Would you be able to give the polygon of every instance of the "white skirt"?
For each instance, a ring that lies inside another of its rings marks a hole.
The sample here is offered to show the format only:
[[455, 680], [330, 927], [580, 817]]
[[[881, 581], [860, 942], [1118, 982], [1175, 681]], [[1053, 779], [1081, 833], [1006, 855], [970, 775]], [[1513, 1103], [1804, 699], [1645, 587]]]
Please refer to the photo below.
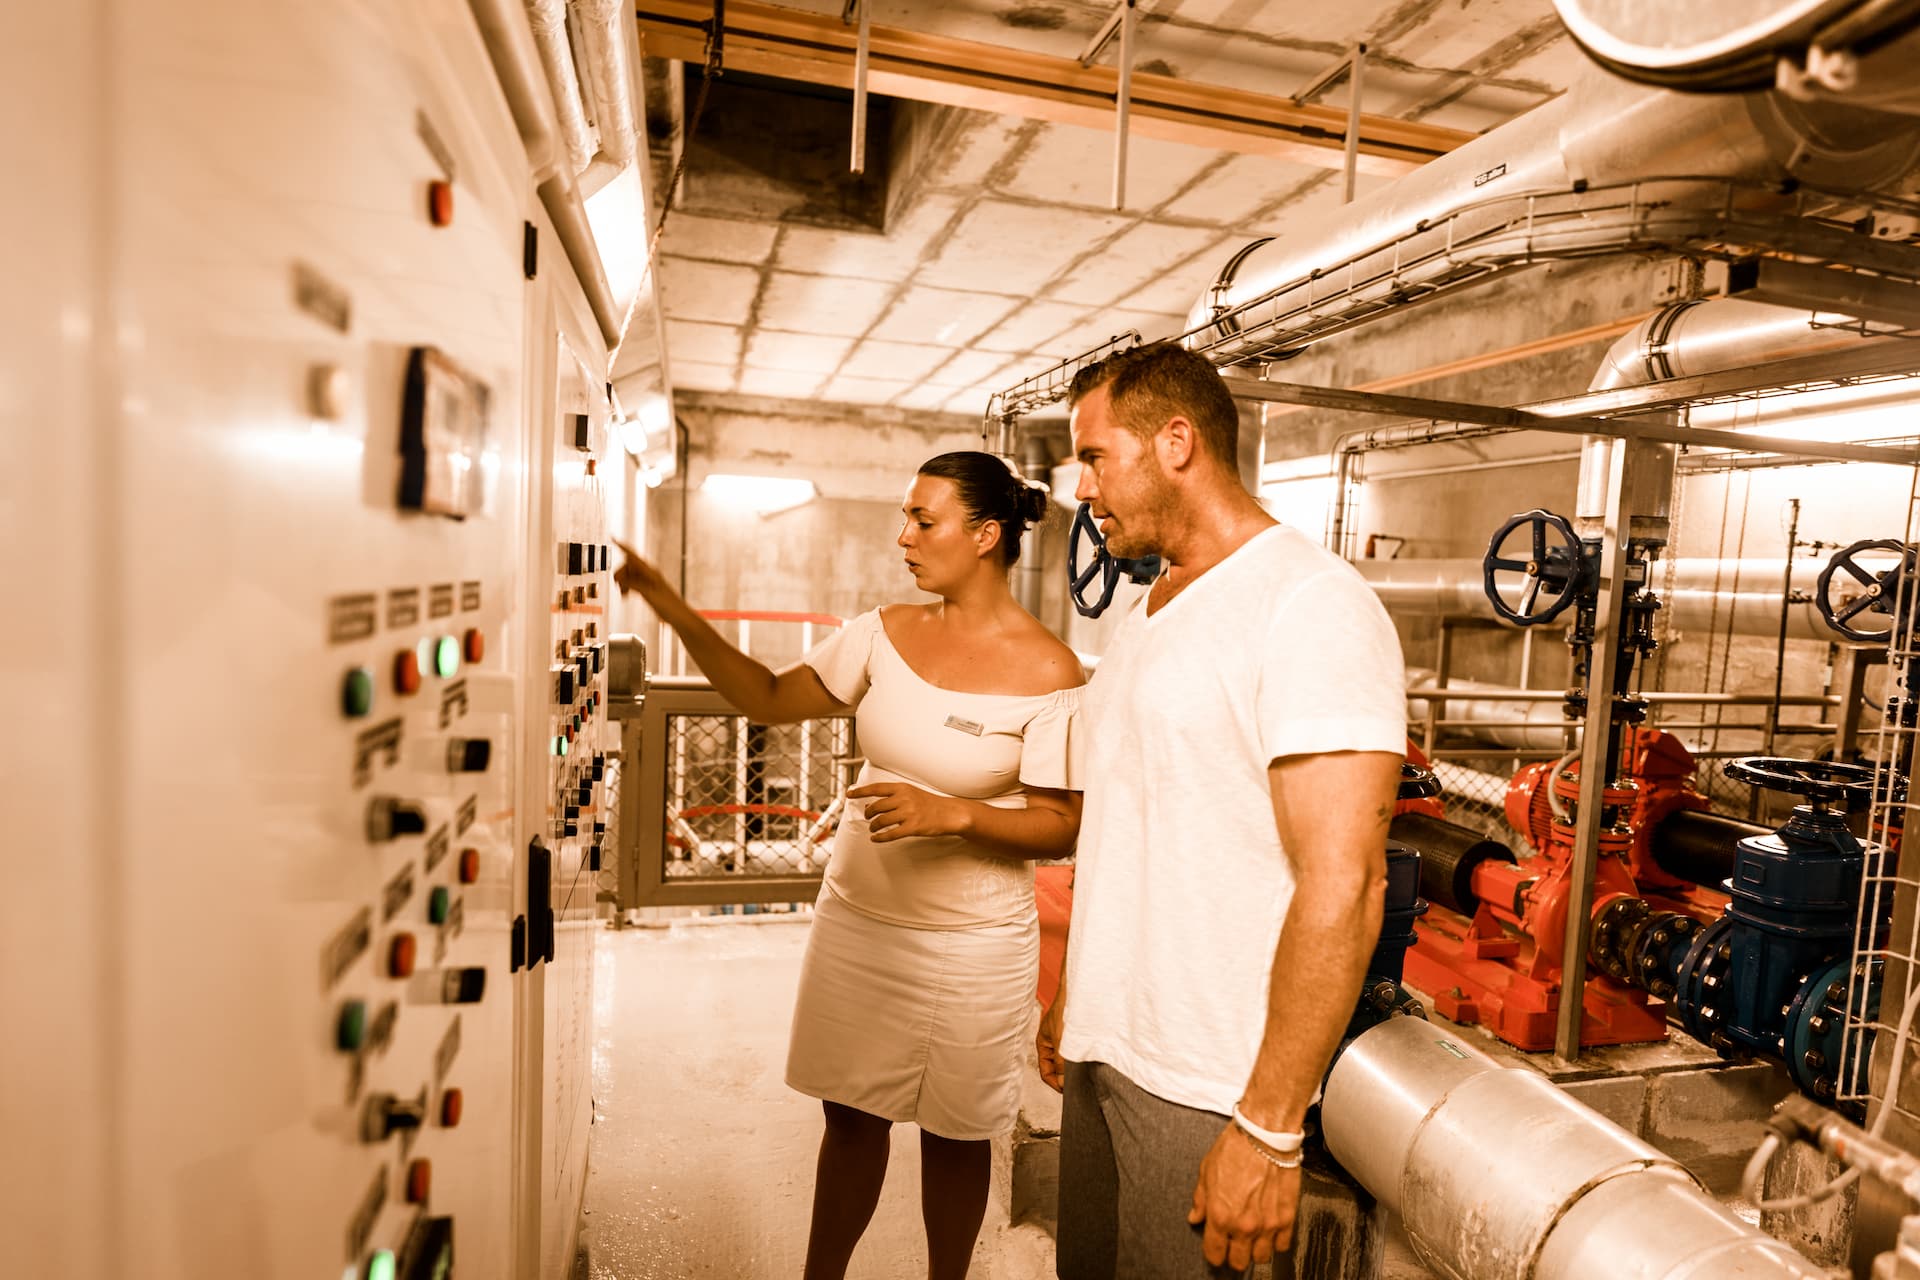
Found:
[[850, 908], [829, 889], [820, 894], [803, 960], [786, 1073], [787, 1085], [802, 1093], [956, 1140], [983, 1140], [1006, 1134], [1014, 1128], [1026, 1045], [1035, 1014], [1039, 928], [1036, 914], [1018, 922], [973, 929], [919, 929], [885, 923]]

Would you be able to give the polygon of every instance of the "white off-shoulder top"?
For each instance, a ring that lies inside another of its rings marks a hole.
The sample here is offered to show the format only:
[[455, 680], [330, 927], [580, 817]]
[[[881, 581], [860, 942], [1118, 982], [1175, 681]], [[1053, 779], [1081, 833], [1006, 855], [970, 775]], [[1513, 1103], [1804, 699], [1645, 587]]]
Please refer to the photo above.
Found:
[[[853, 618], [803, 658], [835, 698], [855, 708], [858, 745], [866, 761], [854, 785], [901, 781], [931, 792], [1012, 808], [1025, 807], [1025, 787], [1079, 790], [1070, 760], [1081, 692], [1079, 688], [1038, 695], [985, 694], [945, 690], [922, 679], [893, 648], [876, 609]], [[1024, 919], [1033, 909], [1033, 863], [991, 854], [959, 836], [909, 838], [877, 845], [870, 840], [862, 801], [849, 799], [841, 817], [825, 878], [826, 888], [855, 910], [890, 923], [919, 928], [977, 928]]]

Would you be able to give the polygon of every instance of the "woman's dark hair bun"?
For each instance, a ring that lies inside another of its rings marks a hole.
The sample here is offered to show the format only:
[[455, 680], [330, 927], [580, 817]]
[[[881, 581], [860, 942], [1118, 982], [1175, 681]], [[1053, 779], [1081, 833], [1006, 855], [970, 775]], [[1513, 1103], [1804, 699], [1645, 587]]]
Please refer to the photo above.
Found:
[[1010, 566], [1019, 558], [1021, 538], [1027, 528], [1042, 521], [1047, 513], [1048, 496], [1045, 490], [1022, 480], [1003, 458], [981, 450], [953, 451], [935, 457], [924, 463], [917, 474], [950, 480], [970, 522], [997, 521], [1000, 525], [1003, 562]]
[[1019, 511], [1028, 523], [1037, 525], [1043, 521], [1047, 513], [1049, 499], [1048, 492], [1044, 489], [1024, 484], [1021, 488]]

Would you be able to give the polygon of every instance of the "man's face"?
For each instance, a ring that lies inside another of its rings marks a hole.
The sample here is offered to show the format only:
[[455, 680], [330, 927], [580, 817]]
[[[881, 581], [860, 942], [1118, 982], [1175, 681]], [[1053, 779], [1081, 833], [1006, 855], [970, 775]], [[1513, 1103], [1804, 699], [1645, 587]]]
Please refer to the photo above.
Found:
[[1076, 457], [1083, 463], [1075, 497], [1089, 504], [1111, 556], [1131, 559], [1159, 553], [1167, 517], [1176, 506], [1177, 495], [1149, 441], [1144, 440], [1113, 419], [1108, 386], [1102, 386], [1085, 395], [1072, 409], [1070, 424]]

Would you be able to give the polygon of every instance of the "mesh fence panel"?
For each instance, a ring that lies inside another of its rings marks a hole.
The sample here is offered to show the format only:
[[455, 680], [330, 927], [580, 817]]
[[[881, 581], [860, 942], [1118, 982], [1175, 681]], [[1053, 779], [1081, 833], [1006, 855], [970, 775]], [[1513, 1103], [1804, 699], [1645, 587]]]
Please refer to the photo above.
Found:
[[845, 716], [769, 727], [729, 714], [674, 714], [666, 719], [667, 779], [666, 831], [663, 877], [668, 880], [818, 875], [824, 866], [851, 770], [852, 721]]

